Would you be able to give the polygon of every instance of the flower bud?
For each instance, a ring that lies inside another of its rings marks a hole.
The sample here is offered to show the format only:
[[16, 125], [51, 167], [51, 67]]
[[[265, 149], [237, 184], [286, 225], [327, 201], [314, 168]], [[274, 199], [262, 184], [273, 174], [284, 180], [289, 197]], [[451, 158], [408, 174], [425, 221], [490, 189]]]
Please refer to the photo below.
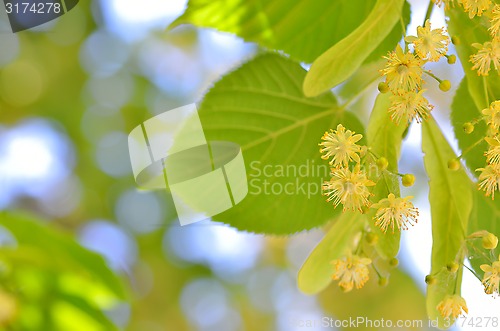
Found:
[[463, 129], [466, 134], [469, 134], [473, 132], [475, 127], [474, 126], [471, 122], [467, 122], [463, 125]]
[[446, 265], [448, 271], [452, 273], [456, 273], [457, 272], [459, 267], [458, 263], [454, 262], [451, 262], [447, 264], [447, 267]]
[[451, 38], [451, 42], [455, 45], [460, 45], [461, 41], [459, 37], [457, 36], [452, 36]]
[[414, 185], [415, 180], [415, 176], [412, 174], [405, 174], [402, 178], [402, 182], [403, 186], [408, 187], [410, 187]]
[[448, 65], [449, 64], [455, 64], [456, 62], [456, 55], [452, 54], [453, 55], [449, 55], [447, 58]]
[[387, 159], [384, 157], [380, 157], [376, 162], [377, 165], [379, 169], [383, 170], [387, 169], [388, 165], [389, 164]]
[[430, 275], [427, 275], [425, 278], [425, 280], [426, 284], [431, 285], [432, 285], [436, 284], [437, 280], [434, 276]]
[[388, 285], [389, 279], [386, 277], [383, 277], [379, 278], [378, 282], [379, 286], [386, 286]]
[[392, 267], [397, 267], [399, 264], [399, 260], [397, 258], [393, 258], [389, 260], [389, 265]]
[[498, 237], [493, 234], [488, 232], [485, 236], [482, 237], [482, 244], [483, 248], [491, 250], [496, 248], [498, 244]]
[[439, 89], [445, 92], [450, 90], [451, 86], [451, 82], [448, 80], [442, 80], [439, 84]]
[[384, 82], [380, 82], [378, 85], [378, 89], [380, 93], [387, 93], [389, 90], [389, 85]]
[[453, 171], [460, 169], [460, 162], [456, 159], [450, 159], [447, 164], [449, 169]]

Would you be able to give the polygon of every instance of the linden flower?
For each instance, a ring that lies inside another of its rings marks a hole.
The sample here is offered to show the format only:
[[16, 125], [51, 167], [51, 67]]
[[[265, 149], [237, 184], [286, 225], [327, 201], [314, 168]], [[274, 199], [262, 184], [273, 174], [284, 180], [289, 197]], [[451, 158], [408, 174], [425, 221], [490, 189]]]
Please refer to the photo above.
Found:
[[388, 111], [391, 115], [391, 119], [398, 125], [402, 119], [406, 119], [408, 123], [411, 123], [415, 118], [417, 122], [421, 122], [424, 118], [425, 120], [434, 107], [429, 104], [428, 100], [423, 96], [424, 90], [418, 91], [420, 92], [399, 90], [396, 94], [390, 97], [391, 102], [392, 104]]
[[440, 313], [443, 318], [448, 318], [451, 316], [454, 320], [462, 314], [462, 310], [464, 313], [468, 313], [468, 309], [465, 300], [461, 296], [457, 295], [448, 295], [440, 302], [436, 308]]
[[388, 56], [383, 58], [388, 60], [385, 68], [380, 71], [382, 75], [386, 75], [386, 82], [391, 90], [395, 91], [399, 89], [410, 91], [420, 88], [422, 81], [422, 77], [423, 71], [422, 66], [424, 61], [420, 59], [411, 53], [404, 53], [400, 45], [397, 45], [396, 50], [392, 52], [390, 52]]
[[389, 226], [392, 228], [392, 232], [394, 232], [396, 225], [399, 230], [403, 229], [408, 231], [408, 224], [414, 225], [417, 221], [418, 214], [418, 209], [414, 207], [413, 202], [407, 201], [413, 197], [396, 198], [394, 194], [390, 193], [387, 198], [381, 200], [372, 206], [372, 208], [378, 208], [378, 209], [374, 218], [376, 220], [375, 225], [380, 227], [385, 234]]
[[475, 17], [473, 16], [481, 16], [484, 11], [488, 10], [491, 4], [491, 0], [459, 0], [460, 4], [461, 2], [464, 8], [464, 11], [469, 13], [469, 18], [471, 19]]
[[477, 74], [480, 75], [487, 76], [491, 68], [491, 64], [493, 64], [494, 68], [498, 71], [500, 67], [500, 43], [497, 39], [493, 39], [491, 42], [487, 42], [482, 45], [477, 43], [471, 45], [478, 49], [478, 51], [475, 55], [470, 55], [470, 61], [474, 64], [471, 70], [477, 70]]
[[490, 18], [491, 27], [488, 29], [491, 35], [495, 38], [500, 38], [500, 4], [496, 4], [493, 9], [491, 19]]
[[487, 137], [485, 137], [486, 142], [490, 145], [488, 151], [484, 154], [487, 158], [487, 163], [490, 164], [499, 164], [500, 162], [500, 141], [498, 137], [491, 138]]
[[362, 288], [369, 279], [369, 271], [367, 266], [371, 264], [371, 259], [367, 258], [363, 258], [356, 255], [352, 256], [344, 257], [341, 259], [337, 259], [330, 262], [336, 270], [332, 276], [332, 280], [339, 280], [338, 284], [344, 292], [348, 292], [352, 290], [354, 286], [358, 289]]
[[349, 130], [346, 131], [345, 127], [339, 124], [336, 130], [330, 130], [330, 132], [325, 132], [321, 140], [325, 140], [318, 145], [323, 147], [319, 152], [324, 153], [321, 157], [326, 160], [332, 157], [332, 159], [329, 163], [335, 167], [343, 166], [347, 167], [349, 162], [353, 160], [359, 163], [360, 161], [359, 153], [361, 152], [361, 146], [356, 144], [362, 137], [362, 135]]
[[498, 261], [493, 262], [491, 266], [487, 264], [480, 265], [480, 267], [485, 273], [483, 277], [482, 283], [485, 289], [485, 293], [491, 294], [495, 293], [500, 294], [499, 290], [500, 276], [500, 256]]
[[478, 186], [479, 190], [483, 190], [486, 192], [486, 196], [491, 196], [494, 201], [494, 192], [500, 188], [500, 164], [491, 164], [483, 168], [476, 169], [476, 171], [481, 171], [479, 178], [479, 182]]
[[366, 174], [360, 170], [359, 164], [357, 164], [352, 172], [348, 168], [332, 169], [332, 177], [330, 181], [325, 181], [322, 186], [323, 194], [327, 196], [327, 201], [329, 202], [333, 200], [333, 203], [336, 208], [341, 202], [344, 205], [343, 210], [357, 210], [362, 211], [362, 207], [370, 204], [368, 199], [371, 194], [368, 189], [368, 186], [373, 186], [376, 184], [372, 181], [367, 179]]
[[406, 41], [414, 44], [415, 51], [420, 58], [425, 59], [431, 61], [437, 61], [443, 56], [447, 53], [449, 41], [449, 37], [444, 34], [445, 30], [442, 28], [431, 30], [431, 24], [429, 20], [426, 20], [424, 27], [421, 26], [417, 27], [417, 37], [413, 36], [409, 36], [405, 38]]
[[482, 114], [486, 116], [486, 123], [496, 131], [500, 128], [500, 100], [491, 103], [489, 108], [482, 110]]

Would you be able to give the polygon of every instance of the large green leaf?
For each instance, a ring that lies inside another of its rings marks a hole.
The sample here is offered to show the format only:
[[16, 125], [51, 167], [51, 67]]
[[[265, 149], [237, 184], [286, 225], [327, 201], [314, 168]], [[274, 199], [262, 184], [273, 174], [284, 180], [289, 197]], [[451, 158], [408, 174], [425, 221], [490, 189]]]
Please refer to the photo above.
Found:
[[206, 95], [200, 107], [199, 114], [208, 140], [219, 140], [236, 142], [241, 146], [246, 167], [249, 186], [249, 192], [243, 201], [231, 209], [215, 217], [215, 220], [227, 223], [240, 229], [263, 233], [288, 234], [318, 226], [333, 218], [341, 208], [336, 209], [321, 196], [321, 183], [330, 177], [328, 163], [320, 159], [318, 144], [323, 133], [341, 122], [347, 128], [362, 133], [363, 129], [356, 117], [337, 104], [334, 96], [330, 94], [315, 98], [307, 98], [302, 94], [301, 85], [305, 72], [298, 63], [277, 55], [267, 54], [256, 58], [222, 79]]
[[429, 285], [427, 291], [427, 309], [430, 319], [438, 319], [441, 327], [446, 326], [446, 322], [437, 312], [436, 307], [445, 296], [456, 292], [460, 294], [461, 278], [461, 267], [458, 273], [457, 280], [442, 275], [447, 273], [446, 267], [448, 263], [455, 261], [461, 264], [465, 253], [463, 249], [470, 214], [472, 207], [472, 194], [470, 181], [464, 169], [460, 169], [456, 171], [449, 170], [447, 166], [448, 161], [456, 156], [434, 119], [430, 118], [422, 125], [422, 149], [425, 154], [424, 159], [425, 168], [429, 178], [429, 200], [431, 204], [432, 230], [433, 241], [431, 265], [431, 274], [439, 276], [437, 284]]
[[[293, 1], [281, 0], [266, 1], [262, 0], [211, 0], [190, 0], [185, 13], [174, 22], [172, 26], [189, 23], [202, 27], [209, 27], [236, 34], [248, 41], [256, 42], [266, 48], [285, 51], [294, 59], [310, 63], [331, 46], [341, 40], [358, 27], [366, 18], [375, 4], [375, 0], [318, 0], [314, 1], [300, 0]], [[369, 60], [375, 59], [394, 47], [394, 44], [400, 40], [402, 32], [402, 25], [397, 25], [374, 52], [370, 55]], [[409, 6], [405, 8], [405, 23], [409, 23]]]
[[[406, 125], [395, 125], [391, 119], [388, 110], [390, 106], [389, 93], [386, 94], [379, 94], [376, 100], [367, 129], [367, 137], [368, 145], [377, 156], [386, 158], [389, 162], [388, 171], [383, 170], [379, 177], [379, 181], [373, 191], [372, 201], [376, 202], [392, 193], [398, 196], [400, 195], [399, 178], [395, 173], [398, 173], [398, 165], [403, 135]], [[378, 228], [371, 219], [370, 224], [372, 229], [379, 237], [376, 247], [378, 253], [385, 258], [391, 258], [396, 256], [399, 250], [400, 235], [399, 231], [393, 233], [389, 231], [384, 233]], [[368, 172], [379, 172], [373, 161]], [[368, 215], [373, 218], [376, 211], [372, 210]]]
[[[0, 216], [0, 225], [7, 229], [14, 235], [19, 246], [23, 250], [32, 250], [33, 252], [42, 248], [48, 264], [53, 268], [73, 270], [80, 272], [87, 275], [96, 281], [103, 282], [118, 298], [125, 298], [126, 294], [122, 283], [116, 275], [110, 270], [105, 261], [99, 254], [89, 251], [79, 245], [72, 239], [66, 235], [52, 230], [38, 221], [30, 217], [1, 213]], [[4, 253], [8, 254], [8, 247]], [[57, 255], [57, 259], [52, 258]]]
[[471, 45], [474, 43], [483, 43], [492, 39], [487, 30], [488, 26], [483, 18], [477, 17], [473, 20], [469, 19], [468, 14], [464, 13], [463, 8], [457, 7], [446, 11], [449, 17], [448, 28], [451, 36], [456, 36], [461, 40], [459, 44], [455, 45], [463, 67], [467, 80], [469, 92], [476, 105], [477, 109], [483, 109], [488, 107], [490, 102], [500, 99], [500, 77], [493, 69], [487, 77], [478, 76], [476, 71], [471, 71], [472, 65], [469, 61], [470, 56], [478, 51]]
[[[11, 290], [20, 304], [18, 313], [19, 317], [12, 326], [21, 329], [66, 330], [68, 325], [63, 326], [58, 323], [69, 318], [71, 322], [89, 330], [118, 330], [104, 311], [127, 297], [121, 281], [108, 267], [102, 256], [84, 249], [69, 237], [48, 227], [41, 222], [28, 216], [2, 212], [0, 216], [0, 227], [9, 231], [14, 237], [16, 246], [0, 246], [0, 255], [2, 263], [5, 267], [0, 274], [2, 281], [2, 286]], [[24, 308], [34, 305], [43, 305], [43, 310], [45, 314], [43, 318], [30, 321], [30, 311]], [[65, 307], [66, 311], [71, 311], [71, 318], [60, 311], [59, 307]]]
[[459, 87], [453, 100], [451, 108], [451, 120], [458, 143], [461, 150], [466, 152], [463, 156], [467, 165], [473, 174], [477, 176], [476, 168], [485, 167], [486, 161], [484, 153], [488, 148], [488, 144], [484, 140], [479, 143], [477, 143], [486, 136], [487, 130], [486, 122], [481, 121], [476, 124], [473, 132], [467, 135], [463, 129], [464, 123], [474, 121], [482, 116], [480, 110], [476, 105], [469, 92], [467, 78], [464, 78]]
[[352, 249], [354, 238], [363, 229], [365, 222], [365, 216], [357, 212], [346, 212], [341, 215], [322, 240], [314, 249], [305, 261], [298, 274], [298, 286], [301, 291], [307, 294], [315, 294], [323, 290], [330, 284], [333, 271], [332, 265], [330, 263], [332, 260], [340, 258], [348, 253], [348, 249]]
[[395, 24], [401, 20], [404, 0], [378, 0], [370, 14], [360, 26], [348, 36], [333, 46], [314, 61], [303, 85], [305, 95], [310, 96], [316, 96], [334, 87], [349, 78], [362, 64], [371, 52], [373, 52], [377, 47], [391, 31]]

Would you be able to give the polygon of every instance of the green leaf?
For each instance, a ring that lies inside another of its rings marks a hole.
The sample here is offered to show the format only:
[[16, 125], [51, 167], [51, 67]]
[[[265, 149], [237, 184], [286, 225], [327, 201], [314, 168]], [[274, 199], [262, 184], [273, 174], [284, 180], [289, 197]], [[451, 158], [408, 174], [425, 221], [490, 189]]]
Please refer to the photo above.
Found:
[[299, 271], [297, 280], [299, 289], [306, 294], [315, 294], [323, 290], [330, 284], [333, 271], [330, 261], [340, 258], [347, 253], [348, 249], [352, 249], [354, 238], [363, 229], [365, 222], [365, 216], [357, 212], [353, 212], [345, 211], [338, 219], [318, 245], [314, 249], [308, 257]]
[[335, 97], [331, 94], [315, 98], [305, 98], [300, 87], [306, 72], [298, 63], [274, 54], [268, 54], [256, 58], [222, 79], [207, 94], [198, 110], [207, 140], [218, 140], [235, 142], [241, 146], [246, 167], [249, 191], [244, 200], [229, 210], [213, 218], [231, 225], [239, 229], [262, 233], [288, 234], [318, 226], [335, 217], [341, 208], [336, 209], [321, 196], [321, 183], [330, 178], [330, 170], [326, 161], [320, 159], [318, 144], [323, 133], [341, 122], [346, 127], [362, 134], [363, 129], [357, 118], [336, 103]]
[[[82, 247], [69, 237], [61, 233], [54, 231], [40, 222], [30, 217], [5, 213], [0, 213], [0, 225], [11, 232], [15, 237], [19, 248], [19, 252], [8, 247], [0, 248], [3, 256], [10, 256], [14, 259], [29, 261], [31, 254], [36, 254], [40, 252], [38, 260], [43, 259], [41, 263], [37, 262], [39, 267], [47, 267], [54, 271], [64, 271], [71, 270], [86, 275], [95, 281], [101, 282], [119, 298], [125, 298], [126, 294], [123, 285], [117, 276], [111, 271], [102, 257], [96, 253], [89, 251]], [[27, 255], [25, 252], [31, 252]]]
[[459, 44], [455, 46], [464, 70], [470, 95], [476, 104], [476, 108], [481, 110], [489, 107], [489, 103], [500, 98], [500, 77], [493, 70], [488, 76], [484, 77], [478, 76], [476, 71], [471, 70], [473, 65], [469, 60], [471, 55], [477, 53], [477, 49], [471, 46], [474, 43], [483, 43], [492, 39], [487, 29], [487, 25], [482, 23], [485, 18], [477, 17], [471, 20], [461, 7], [457, 7], [446, 11], [449, 17], [448, 28], [451, 36], [456, 36], [461, 40]]
[[[467, 165], [473, 174], [477, 177], [478, 173], [474, 170], [484, 167], [486, 163], [486, 158], [483, 153], [488, 149], [488, 144], [482, 139], [486, 136], [487, 130], [487, 124], [483, 121], [479, 121], [474, 127], [474, 131], [469, 134], [465, 133], [463, 129], [464, 123], [472, 121], [482, 116], [480, 110], [476, 105], [469, 92], [467, 78], [464, 78], [461, 83], [452, 102], [451, 111], [451, 120], [458, 143], [461, 151], [467, 151], [463, 156]], [[478, 143], [481, 139], [482, 141]]]
[[[375, 202], [387, 197], [390, 192], [400, 197], [399, 177], [393, 173], [398, 173], [398, 165], [403, 135], [406, 125], [395, 125], [391, 119], [388, 110], [390, 106], [389, 93], [378, 95], [370, 119], [367, 129], [367, 137], [368, 145], [377, 156], [386, 158], [389, 162], [388, 171], [383, 171], [377, 184], [372, 192], [374, 195], [371, 200]], [[383, 233], [380, 228], [375, 226], [372, 219], [376, 212], [373, 208], [368, 215], [370, 219], [369, 223], [372, 231], [378, 235], [379, 239], [375, 247], [380, 255], [385, 258], [391, 258], [396, 256], [399, 250], [400, 235], [400, 231]], [[374, 162], [370, 166], [369, 172], [379, 171]]]
[[[80, 323], [78, 330], [99, 330], [114, 331], [118, 329], [100, 309], [91, 304], [86, 300], [78, 296], [77, 296], [61, 292], [57, 294], [58, 299], [62, 301], [56, 304], [56, 308], [54, 312], [56, 319], [60, 319], [62, 324], [67, 327], [72, 325], [74, 330], [76, 330], [75, 323]], [[79, 313], [73, 313], [72, 316], [63, 316], [62, 311], [56, 311], [62, 307], [66, 311], [76, 310]]]
[[333, 46], [314, 61], [306, 77], [303, 87], [306, 96], [316, 96], [329, 90], [349, 78], [362, 64], [366, 59], [370, 53], [374, 51], [377, 47], [391, 31], [397, 22], [401, 19], [404, 0], [378, 0], [370, 14], [360, 26], [348, 36]]
[[428, 286], [427, 301], [427, 310], [431, 320], [438, 318], [440, 327], [446, 326], [446, 322], [436, 310], [437, 305], [447, 295], [455, 293], [460, 294], [462, 268], [458, 271], [456, 283], [451, 277], [446, 269], [447, 264], [454, 261], [460, 264], [464, 257], [464, 240], [468, 226], [468, 222], [472, 207], [472, 194], [470, 181], [464, 169], [453, 171], [448, 169], [447, 162], [456, 156], [434, 119], [430, 118], [422, 125], [422, 149], [425, 154], [424, 159], [425, 168], [429, 178], [429, 200], [431, 204], [432, 230], [433, 243], [431, 265], [431, 275], [439, 275], [437, 284]]
[[[201, 0], [190, 0], [185, 13], [174, 22], [171, 27], [177, 26], [184, 23], [189, 23], [202, 27], [215, 28], [222, 31], [234, 33], [248, 41], [255, 42], [268, 49], [281, 50], [287, 53], [296, 60], [310, 63], [330, 47], [345, 37], [363, 23], [375, 4], [375, 0], [317, 0], [313, 1], [299, 0], [291, 2], [286, 0], [275, 0], [271, 2], [260, 0], [215, 0], [211, 1]], [[376, 50], [368, 60], [373, 60], [384, 54], [389, 50], [401, 39], [402, 27], [398, 25]], [[405, 11], [405, 22], [409, 23], [409, 5]]]

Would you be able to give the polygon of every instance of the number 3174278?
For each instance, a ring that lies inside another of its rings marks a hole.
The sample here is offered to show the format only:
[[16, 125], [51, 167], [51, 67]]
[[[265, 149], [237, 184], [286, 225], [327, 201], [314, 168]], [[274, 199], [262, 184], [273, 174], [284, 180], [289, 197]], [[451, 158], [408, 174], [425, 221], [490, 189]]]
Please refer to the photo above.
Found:
[[56, 13], [56, 14], [60, 13], [62, 9], [60, 3], [56, 2], [42, 2], [36, 3], [21, 2], [17, 3], [6, 3], [6, 11], [8, 15], [12, 13], [17, 14], [43, 14]]

